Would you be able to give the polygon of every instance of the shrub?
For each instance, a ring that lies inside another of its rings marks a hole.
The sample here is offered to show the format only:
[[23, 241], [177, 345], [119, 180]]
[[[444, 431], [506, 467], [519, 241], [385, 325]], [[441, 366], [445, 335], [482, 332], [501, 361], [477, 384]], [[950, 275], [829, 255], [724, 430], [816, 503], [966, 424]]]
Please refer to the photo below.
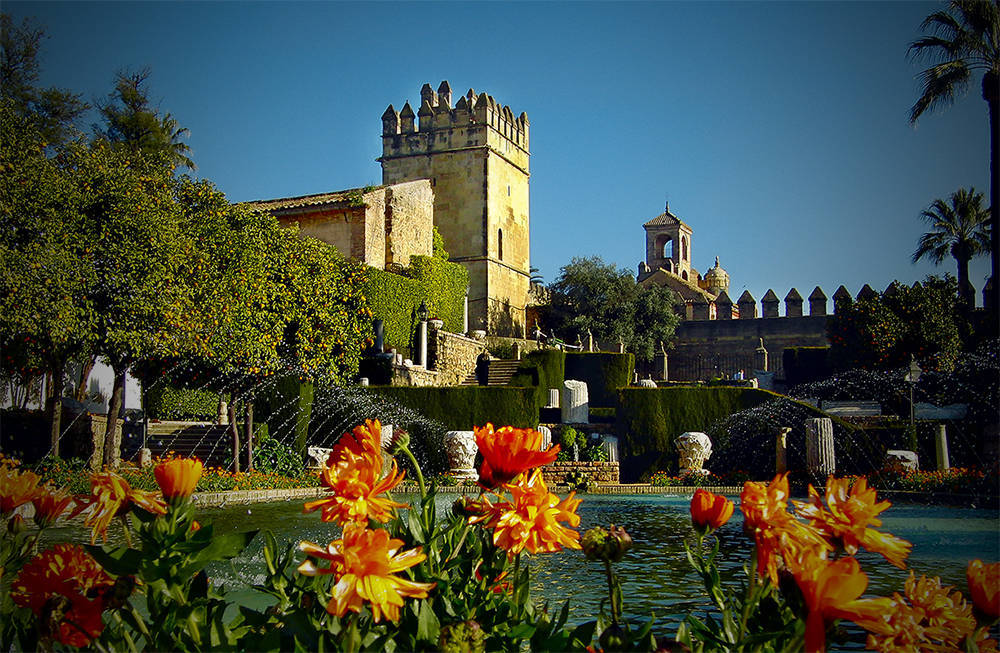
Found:
[[565, 352], [555, 349], [540, 349], [528, 353], [519, 366], [509, 385], [517, 387], [535, 387], [535, 406], [540, 407], [545, 406], [548, 402], [549, 389], [557, 389], [561, 391], [565, 375], [565, 366], [566, 356]]
[[519, 427], [535, 427], [538, 423], [538, 416], [533, 389], [489, 386], [435, 387], [410, 387], [374, 386], [369, 388], [372, 393], [388, 398], [454, 430], [470, 430], [474, 426], [482, 426], [489, 423]]
[[[150, 418], [165, 420], [188, 420], [207, 421], [214, 420], [217, 415], [220, 396], [218, 392], [205, 389], [191, 389], [173, 386], [165, 382], [159, 382], [151, 385], [145, 392], [145, 405], [147, 414]], [[228, 397], [223, 395], [224, 400]]]
[[266, 423], [271, 436], [292, 446], [300, 457], [305, 455], [310, 420], [315, 391], [314, 382], [302, 380], [296, 373], [278, 379], [256, 394], [254, 398], [255, 419], [257, 423]]
[[565, 378], [587, 382], [588, 390], [588, 400], [591, 406], [600, 407], [614, 407], [617, 402], [617, 389], [631, 385], [636, 360], [633, 354], [603, 353], [570, 353], [565, 356]]

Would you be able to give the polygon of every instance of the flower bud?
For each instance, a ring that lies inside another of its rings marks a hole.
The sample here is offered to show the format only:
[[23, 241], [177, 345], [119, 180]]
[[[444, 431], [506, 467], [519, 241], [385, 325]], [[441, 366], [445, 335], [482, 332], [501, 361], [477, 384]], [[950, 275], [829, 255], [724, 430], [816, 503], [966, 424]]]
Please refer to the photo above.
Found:
[[627, 635], [623, 627], [617, 623], [613, 623], [602, 632], [599, 638], [599, 642], [602, 648], [606, 651], [624, 651], [628, 643]]
[[28, 530], [28, 526], [25, 520], [21, 514], [14, 514], [9, 520], [7, 525], [8, 531], [13, 535], [18, 535]]
[[483, 653], [485, 649], [485, 634], [480, 625], [474, 620], [450, 624], [442, 627], [439, 642], [439, 652], [444, 653]]
[[586, 531], [581, 539], [581, 547], [588, 560], [604, 560], [614, 562], [620, 561], [631, 547], [633, 543], [632, 539], [623, 527], [612, 524], [607, 531], [601, 527], [596, 527]]
[[396, 455], [401, 452], [404, 448], [408, 448], [410, 443], [410, 436], [409, 432], [401, 428], [396, 428], [393, 433], [390, 444], [389, 451], [392, 455]]

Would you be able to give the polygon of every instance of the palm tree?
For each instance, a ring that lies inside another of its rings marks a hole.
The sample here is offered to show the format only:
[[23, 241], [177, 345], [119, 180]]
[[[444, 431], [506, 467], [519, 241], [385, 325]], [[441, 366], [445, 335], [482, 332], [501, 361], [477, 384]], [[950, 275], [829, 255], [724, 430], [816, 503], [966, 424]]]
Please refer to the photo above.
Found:
[[922, 94], [910, 111], [910, 120], [913, 124], [927, 110], [949, 105], [954, 102], [956, 96], [967, 89], [974, 72], [983, 71], [981, 83], [982, 95], [988, 106], [990, 130], [990, 214], [989, 223], [991, 266], [993, 285], [992, 303], [994, 312], [1000, 310], [1000, 234], [997, 227], [1000, 222], [1000, 131], [1000, 0], [951, 0], [947, 10], [932, 13], [921, 23], [921, 28], [927, 35], [911, 43], [908, 52], [912, 59], [927, 59], [934, 65], [921, 72]]
[[984, 196], [972, 187], [968, 189], [960, 189], [951, 195], [948, 203], [941, 199], [934, 200], [928, 209], [922, 211], [921, 216], [932, 225], [932, 230], [922, 235], [918, 242], [918, 247], [913, 255], [914, 263], [926, 257], [938, 265], [950, 255], [957, 261], [959, 293], [963, 303], [968, 308], [975, 306], [968, 279], [968, 268], [970, 260], [989, 251], [990, 242], [986, 227], [990, 209], [982, 207]]

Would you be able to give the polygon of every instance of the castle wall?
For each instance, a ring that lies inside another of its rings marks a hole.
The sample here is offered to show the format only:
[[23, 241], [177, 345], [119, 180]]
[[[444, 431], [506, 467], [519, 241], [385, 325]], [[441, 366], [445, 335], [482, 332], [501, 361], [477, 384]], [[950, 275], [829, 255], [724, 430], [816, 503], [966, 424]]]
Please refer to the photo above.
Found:
[[386, 202], [385, 217], [385, 264], [394, 263], [405, 267], [409, 265], [411, 255], [431, 255], [433, 251], [433, 234], [434, 194], [427, 179], [388, 186], [385, 191]]
[[315, 238], [333, 246], [340, 252], [355, 259], [376, 267], [384, 267], [384, 246], [379, 250], [369, 252], [365, 242], [371, 239], [370, 232], [375, 229], [385, 229], [381, 220], [377, 220], [378, 224], [366, 219], [366, 212], [364, 208], [345, 207], [335, 208], [306, 208], [278, 213], [277, 217], [280, 224], [286, 227], [298, 222], [300, 235]]

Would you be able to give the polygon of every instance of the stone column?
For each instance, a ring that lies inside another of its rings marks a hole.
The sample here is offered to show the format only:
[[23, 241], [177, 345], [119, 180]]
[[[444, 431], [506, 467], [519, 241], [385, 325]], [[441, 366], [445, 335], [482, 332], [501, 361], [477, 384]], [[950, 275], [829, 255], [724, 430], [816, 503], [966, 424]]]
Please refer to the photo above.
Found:
[[805, 420], [806, 438], [806, 459], [807, 469], [817, 482], [824, 482], [828, 476], [834, 474], [836, 470], [833, 428], [833, 424], [831, 418], [814, 418]]
[[950, 469], [950, 465], [946, 425], [940, 424], [938, 427], [935, 439], [936, 450], [937, 468], [940, 472]]
[[419, 345], [420, 363], [425, 369], [429, 369], [427, 358], [427, 322], [422, 320], [419, 324], [418, 331]]
[[593, 335], [589, 328], [587, 331], [587, 341], [588, 339], [587, 350], [589, 352], [595, 352], [594, 344], [594, 340]]
[[659, 380], [668, 381], [668, 358], [662, 341], [661, 340], [659, 349], [654, 356], [654, 367], [656, 376]]
[[468, 295], [467, 292], [463, 300], [463, 322], [462, 333], [467, 335], [469, 332], [469, 312]]
[[558, 408], [560, 405], [560, 393], [559, 389], [552, 388], [548, 390], [549, 396], [548, 402], [545, 408]]
[[539, 425], [537, 429], [542, 436], [541, 449], [543, 451], [547, 450], [552, 444], [552, 436], [551, 429], [548, 427], [543, 425]]
[[787, 435], [793, 430], [789, 427], [779, 427], [776, 432], [775, 447], [775, 466], [776, 474], [780, 474], [787, 471]]
[[603, 437], [602, 448], [606, 451], [608, 462], [617, 463], [619, 460], [618, 445], [619, 441], [616, 436], [606, 436]]
[[445, 446], [450, 468], [450, 475], [461, 480], [469, 479], [475, 481], [480, 477], [475, 469], [475, 457], [478, 450], [473, 431], [448, 431], [445, 435]]
[[581, 423], [589, 423], [589, 403], [588, 388], [586, 382], [575, 380], [565, 380], [561, 394], [561, 403], [562, 423], [566, 424]]

